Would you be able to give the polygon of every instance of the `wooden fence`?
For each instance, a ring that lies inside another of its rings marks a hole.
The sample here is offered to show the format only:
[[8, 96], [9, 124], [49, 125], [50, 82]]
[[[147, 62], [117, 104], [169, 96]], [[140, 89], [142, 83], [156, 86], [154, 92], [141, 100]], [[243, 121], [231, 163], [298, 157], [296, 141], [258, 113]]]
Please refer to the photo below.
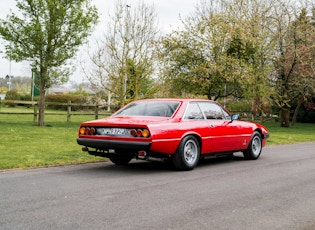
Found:
[[[107, 107], [95, 104], [83, 104], [71, 103], [70, 101], [67, 103], [49, 102], [45, 102], [46, 107], [47, 106], [51, 105], [60, 106], [66, 106], [67, 110], [66, 109], [66, 113], [61, 113], [45, 112], [45, 115], [65, 115], [67, 119], [67, 123], [71, 121], [71, 116], [76, 115], [94, 115], [97, 120], [101, 114], [102, 115], [107, 116], [111, 114], [110, 112], [106, 112], [100, 113], [100, 109], [105, 109]], [[27, 115], [33, 115], [33, 121], [37, 123], [38, 109], [38, 102], [36, 101], [29, 101], [7, 100], [1, 100], [0, 98], [0, 114], [6, 114]], [[1, 111], [1, 107], [4, 105], [26, 105], [33, 106], [34, 108], [33, 112], [9, 112]], [[81, 113], [73, 113], [72, 111], [72, 107], [80, 107], [89, 108], [94, 112], [85, 113], [79, 112]]]
[[[71, 116], [76, 115], [94, 115], [96, 120], [97, 119], [98, 119], [100, 115], [107, 116], [111, 114], [112, 113], [103, 111], [105, 112], [100, 113], [101, 110], [106, 108], [106, 106], [94, 104], [80, 104], [72, 103], [69, 101], [68, 103], [46, 102], [44, 103], [48, 106], [50, 105], [61, 106], [65, 106], [67, 111], [66, 113], [59, 113], [45, 112], [45, 115], [65, 115], [68, 123], [69, 122], [71, 121]], [[5, 100], [1, 100], [1, 97], [0, 99], [0, 114], [23, 114], [27, 115], [33, 114], [33, 121], [37, 123], [38, 109], [38, 102], [36, 101], [27, 101]], [[242, 120], [260, 121], [260, 122], [277, 119], [275, 117], [271, 115], [265, 116], [254, 116], [253, 112], [247, 111], [229, 111], [234, 114], [239, 114]], [[34, 108], [33, 112], [5, 112], [1, 111], [1, 107], [6, 104], [25, 105], [29, 105], [34, 107]], [[81, 113], [73, 113], [72, 111], [72, 107], [80, 107], [89, 108], [94, 112], [85, 113], [79, 112]]]

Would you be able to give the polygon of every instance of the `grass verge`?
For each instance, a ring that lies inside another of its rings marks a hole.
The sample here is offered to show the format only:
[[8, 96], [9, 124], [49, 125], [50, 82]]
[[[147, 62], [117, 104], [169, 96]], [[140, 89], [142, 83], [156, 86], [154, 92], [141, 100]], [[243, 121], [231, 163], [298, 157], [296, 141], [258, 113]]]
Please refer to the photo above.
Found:
[[279, 123], [270, 122], [262, 124], [268, 128], [270, 134], [270, 138], [268, 140], [267, 144], [271, 145], [272, 144], [291, 144], [301, 142], [310, 142], [315, 141], [315, 124], [299, 123], [294, 124], [296, 125], [292, 125], [288, 128], [283, 128], [282, 126], [281, 128]]
[[83, 121], [95, 119], [93, 115], [89, 116], [72, 116], [71, 122], [66, 122], [65, 116], [51, 115], [45, 115], [45, 123], [48, 125], [44, 127], [39, 127], [32, 122], [34, 116], [30, 115], [8, 115], [0, 114], [0, 170], [14, 168], [21, 168], [38, 167], [59, 165], [83, 163], [100, 161], [104, 160], [104, 158], [95, 157], [81, 151], [81, 147], [76, 142], [77, 135], [79, 124]]

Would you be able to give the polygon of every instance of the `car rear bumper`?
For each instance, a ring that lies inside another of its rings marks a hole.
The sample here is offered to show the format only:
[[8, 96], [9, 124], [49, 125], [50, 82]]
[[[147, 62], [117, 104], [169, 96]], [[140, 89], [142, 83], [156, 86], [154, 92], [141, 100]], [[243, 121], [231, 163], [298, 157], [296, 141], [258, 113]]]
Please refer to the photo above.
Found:
[[132, 141], [134, 142], [127, 141], [107, 140], [98, 140], [86, 138], [77, 138], [77, 143], [86, 147], [90, 147], [92, 148], [105, 150], [112, 149], [120, 149], [139, 150], [147, 150], [151, 147], [151, 142], [138, 142]]

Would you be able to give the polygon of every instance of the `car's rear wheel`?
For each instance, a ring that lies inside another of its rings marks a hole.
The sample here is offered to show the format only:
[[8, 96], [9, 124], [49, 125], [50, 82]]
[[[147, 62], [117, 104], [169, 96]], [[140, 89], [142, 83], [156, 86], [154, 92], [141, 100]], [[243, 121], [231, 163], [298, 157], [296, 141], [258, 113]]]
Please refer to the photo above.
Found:
[[243, 153], [245, 159], [250, 160], [254, 160], [258, 159], [261, 153], [262, 147], [262, 138], [259, 132], [255, 131], [251, 139], [250, 143], [248, 147]]
[[192, 170], [198, 163], [200, 155], [200, 148], [198, 140], [193, 136], [190, 135], [183, 138], [179, 146], [172, 159], [175, 169], [180, 170]]
[[115, 164], [118, 165], [126, 165], [130, 162], [133, 157], [129, 156], [125, 156], [118, 155], [111, 157], [110, 156], [110, 161]]

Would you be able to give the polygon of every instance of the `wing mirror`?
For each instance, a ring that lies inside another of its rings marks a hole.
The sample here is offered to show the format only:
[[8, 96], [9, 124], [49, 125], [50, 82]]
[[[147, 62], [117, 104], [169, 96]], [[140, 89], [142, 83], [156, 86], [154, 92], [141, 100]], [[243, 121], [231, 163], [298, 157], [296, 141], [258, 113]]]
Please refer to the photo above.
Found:
[[239, 119], [239, 115], [237, 114], [233, 114], [231, 117], [231, 124], [234, 120], [238, 120]]

